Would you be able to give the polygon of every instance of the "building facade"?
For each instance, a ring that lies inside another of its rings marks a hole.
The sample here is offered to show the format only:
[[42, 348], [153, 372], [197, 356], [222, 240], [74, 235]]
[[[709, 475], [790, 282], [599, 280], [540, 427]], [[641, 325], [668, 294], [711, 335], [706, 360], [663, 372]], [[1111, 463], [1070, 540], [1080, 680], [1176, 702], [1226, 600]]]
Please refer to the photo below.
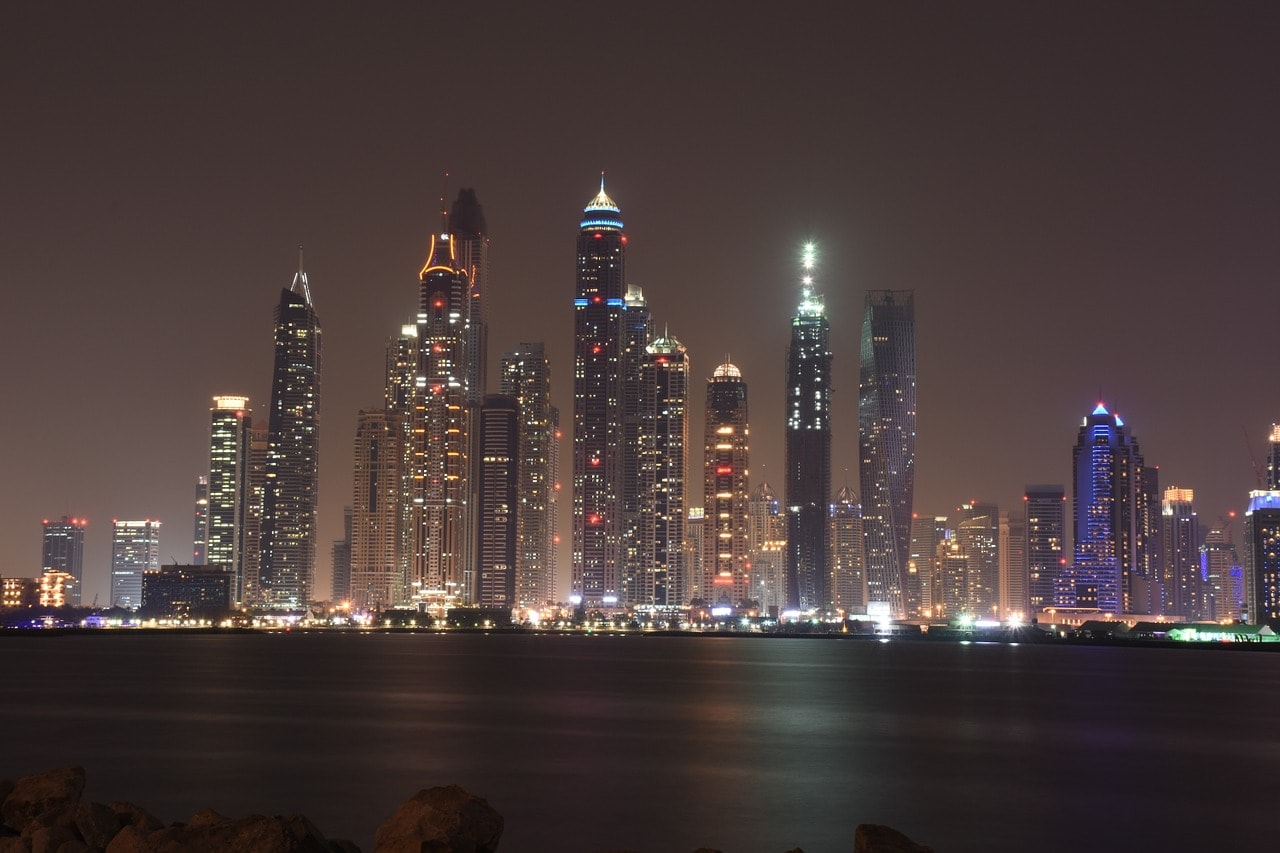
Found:
[[747, 386], [738, 367], [727, 361], [715, 369], [707, 384], [703, 436], [704, 454], [703, 477], [703, 497], [706, 550], [703, 561], [704, 577], [699, 584], [711, 606], [740, 607], [757, 597], [750, 578], [749, 465], [750, 440]]
[[916, 422], [916, 384], [914, 292], [881, 290], [866, 293], [860, 343], [859, 398], [859, 459], [868, 595], [871, 602], [887, 603], [893, 615], [905, 615], [904, 592], [913, 510]]
[[1201, 561], [1201, 531], [1194, 505], [1194, 490], [1170, 486], [1165, 491], [1161, 506], [1161, 542], [1163, 550], [1161, 594], [1162, 613], [1177, 616], [1186, 621], [1207, 619]]
[[1057, 484], [1033, 484], [1025, 486], [1024, 505], [1026, 517], [1026, 552], [1028, 583], [1029, 615], [1055, 604], [1054, 596], [1059, 577], [1066, 569], [1065, 516], [1066, 499], [1064, 486]]
[[214, 397], [211, 418], [206, 555], [208, 563], [226, 566], [232, 575], [231, 592], [233, 602], [238, 605], [246, 602], [247, 580], [252, 574], [248, 558], [251, 550], [256, 550], [255, 521], [258, 515], [254, 502], [251, 454], [252, 432], [252, 415], [248, 397], [226, 395]]
[[478, 413], [478, 450], [476, 519], [477, 541], [473, 552], [476, 556], [478, 577], [477, 603], [482, 607], [511, 609], [517, 605], [517, 555], [520, 424], [519, 402], [513, 395], [486, 395]]
[[52, 521], [47, 519], [42, 522], [42, 556], [41, 561], [42, 573], [57, 572], [64, 576], [58, 587], [58, 598], [64, 605], [80, 607], [83, 579], [84, 534], [88, 523], [86, 519], [63, 516], [60, 520]]
[[551, 402], [550, 366], [543, 343], [524, 343], [502, 355], [500, 374], [500, 392], [517, 399], [520, 419], [519, 432], [519, 481], [516, 525], [516, 604], [525, 607], [539, 607], [555, 601], [555, 563], [553, 548], [556, 531], [552, 514], [552, 503], [558, 476], [553, 464], [557, 413]]
[[401, 416], [381, 410], [361, 410], [358, 415], [354, 448], [353, 493], [351, 512], [349, 580], [346, 597], [350, 599], [353, 609], [359, 612], [377, 612], [407, 603], [409, 582], [404, 557], [405, 532], [403, 527], [404, 433]]
[[856, 494], [846, 484], [837, 492], [832, 501], [830, 510], [831, 562], [831, 579], [830, 583], [832, 607], [847, 614], [864, 614], [866, 610], [867, 593], [863, 559], [864, 546], [860, 503]]
[[138, 521], [113, 520], [112, 543], [112, 556], [110, 582], [110, 606], [134, 610], [141, 606], [142, 594], [142, 579], [144, 572], [157, 570], [159, 566], [159, 545], [160, 521], [148, 520]]

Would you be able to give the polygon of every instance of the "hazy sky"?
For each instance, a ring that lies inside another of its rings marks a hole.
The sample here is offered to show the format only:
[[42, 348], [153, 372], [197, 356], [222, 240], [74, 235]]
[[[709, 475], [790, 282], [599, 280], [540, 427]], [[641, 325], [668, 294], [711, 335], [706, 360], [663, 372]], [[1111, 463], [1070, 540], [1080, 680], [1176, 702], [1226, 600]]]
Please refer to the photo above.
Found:
[[[1273, 3], [1121, 3], [557, 4], [214, 4], [7, 3], [0, 9], [2, 388], [0, 575], [38, 573], [42, 517], [88, 516], [84, 599], [107, 598], [111, 518], [161, 518], [163, 561], [190, 559], [194, 480], [208, 468], [208, 411], [213, 394], [246, 393], [265, 417], [272, 358], [272, 312], [302, 244], [324, 338], [319, 588], [329, 591], [329, 551], [349, 499], [356, 410], [380, 405], [384, 341], [409, 318], [440, 195], [475, 187], [492, 231], [491, 366], [517, 341], [546, 341], [563, 422], [571, 423], [571, 328], [576, 225], [602, 170], [627, 223], [629, 280], [643, 287], [655, 319], [688, 346], [697, 383], [690, 434], [701, 443], [702, 382], [728, 352], [750, 385], [753, 479], [782, 484], [783, 369], [802, 241], [816, 240], [835, 356], [833, 484], [856, 483], [857, 340], [865, 289], [915, 289], [918, 351], [917, 511], [944, 514], [969, 497], [1019, 504], [1025, 482], [1068, 482], [1075, 431], [1100, 394], [1125, 417], [1164, 484], [1195, 488], [1202, 520], [1242, 506], [1255, 481], [1245, 431], [1259, 454], [1280, 407], [1275, 331], [1280, 320], [1280, 110], [1280, 6]], [[691, 504], [700, 503], [700, 468], [693, 469]]]

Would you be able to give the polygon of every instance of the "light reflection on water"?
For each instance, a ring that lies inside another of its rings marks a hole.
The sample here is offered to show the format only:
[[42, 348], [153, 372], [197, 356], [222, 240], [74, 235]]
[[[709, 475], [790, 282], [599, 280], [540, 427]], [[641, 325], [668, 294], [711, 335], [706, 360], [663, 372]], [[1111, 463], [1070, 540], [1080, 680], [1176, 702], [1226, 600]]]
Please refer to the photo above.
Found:
[[[487, 797], [506, 816], [506, 851], [631, 849], [656, 853], [712, 846], [731, 851], [847, 851], [857, 822], [889, 822], [940, 851], [1039, 849], [1118, 848], [1219, 849], [1264, 840], [1269, 790], [1280, 744], [1271, 722], [1280, 694], [1280, 656], [1189, 651], [774, 639], [464, 635], [295, 635], [22, 637], [0, 639], [0, 775], [12, 776], [69, 763], [85, 764], [93, 799], [134, 799], [171, 821], [207, 805], [228, 814], [305, 812], [331, 837], [350, 837], [369, 850], [376, 825], [418, 788], [455, 782]], [[1188, 785], [1188, 781], [1228, 772], [1234, 785]]]

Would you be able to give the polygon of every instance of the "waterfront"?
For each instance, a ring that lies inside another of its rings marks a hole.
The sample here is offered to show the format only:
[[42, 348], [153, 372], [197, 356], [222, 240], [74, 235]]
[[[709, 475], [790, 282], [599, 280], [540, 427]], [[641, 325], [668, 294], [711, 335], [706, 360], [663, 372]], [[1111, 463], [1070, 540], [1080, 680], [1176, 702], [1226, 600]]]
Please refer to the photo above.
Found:
[[685, 637], [413, 634], [83, 635], [0, 638], [0, 777], [74, 763], [87, 767], [90, 799], [134, 799], [170, 822], [206, 805], [228, 814], [305, 812], [331, 837], [349, 837], [369, 850], [374, 828], [420, 787], [455, 782], [487, 798], [506, 817], [503, 851], [632, 849], [652, 853], [712, 846], [728, 851], [848, 851], [857, 822], [888, 822], [939, 851], [1241, 848], [1267, 843], [1271, 784], [1280, 750], [1272, 719], [1280, 697], [1280, 659], [1273, 655], [1166, 649]]

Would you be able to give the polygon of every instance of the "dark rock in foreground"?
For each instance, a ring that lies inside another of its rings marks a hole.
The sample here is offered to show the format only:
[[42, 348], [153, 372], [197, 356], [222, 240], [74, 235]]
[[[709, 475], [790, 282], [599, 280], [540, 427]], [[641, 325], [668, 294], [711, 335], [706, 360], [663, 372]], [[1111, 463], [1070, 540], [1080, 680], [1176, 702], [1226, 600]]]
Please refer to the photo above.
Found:
[[[228, 817], [206, 808], [195, 813], [188, 822], [165, 825], [146, 810], [129, 802], [95, 803], [80, 800], [86, 783], [83, 767], [67, 767], [13, 781], [0, 780], [0, 853], [286, 853], [361, 853], [352, 841], [327, 839], [304, 815]], [[485, 800], [455, 785], [420, 790], [378, 828], [373, 853], [495, 853], [504, 829], [503, 817]], [[854, 853], [932, 853], [931, 848], [919, 845], [898, 831], [883, 825], [861, 824], [855, 830]], [[694, 853], [720, 853], [712, 848], [701, 848]], [[798, 847], [788, 853], [803, 853]]]

